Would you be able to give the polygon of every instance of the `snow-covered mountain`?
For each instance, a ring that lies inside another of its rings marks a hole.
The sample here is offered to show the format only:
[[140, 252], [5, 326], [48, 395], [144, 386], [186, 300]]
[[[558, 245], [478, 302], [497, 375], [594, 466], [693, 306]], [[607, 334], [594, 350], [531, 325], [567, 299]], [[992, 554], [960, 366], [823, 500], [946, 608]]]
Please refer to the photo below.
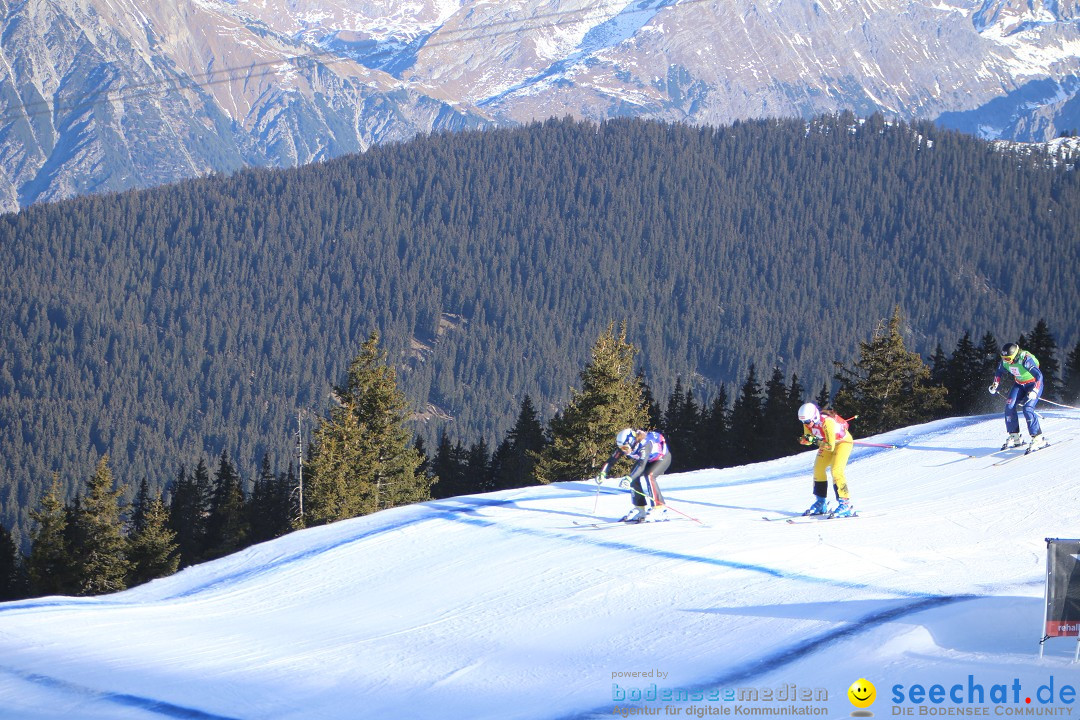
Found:
[[[16, 4], [0, 0], [3, 38], [0, 77], [0, 210], [85, 193], [154, 186], [182, 179], [249, 166], [294, 166], [363, 150], [375, 143], [407, 139], [419, 132], [482, 126], [487, 122], [446, 94], [424, 89], [318, 49], [293, 36], [292, 13], [305, 17], [291, 2], [289, 13], [251, 3], [181, 0], [162, 3], [133, 0], [30, 0]], [[263, 22], [255, 10], [266, 10], [281, 28]]]
[[0, 209], [81, 193], [142, 187], [246, 165], [292, 166], [431, 131], [521, 122], [562, 115], [598, 119], [629, 115], [692, 123], [724, 124], [744, 118], [815, 115], [849, 109], [863, 116], [877, 110], [899, 119], [932, 119], [989, 138], [1041, 142], [1080, 128], [1080, 11], [1076, 4], [1049, 0], [544, 0], [381, 0], [180, 0], [154, 4], [140, 0], [0, 0]]
[[945, 420], [859, 441], [901, 445], [899, 449], [859, 446], [847, 469], [858, 518], [785, 523], [782, 517], [810, 504], [812, 453], [733, 469], [700, 471], [662, 478], [671, 522], [597, 528], [576, 524], [621, 514], [630, 506], [627, 493], [582, 481], [436, 501], [303, 531], [116, 595], [93, 598], [54, 597], [0, 604], [0, 718], [7, 720], [145, 720], [150, 718], [383, 720], [390, 717], [456, 720], [653, 716], [788, 715], [834, 718], [851, 716], [848, 688], [863, 678], [875, 686], [874, 716], [1068, 716], [1080, 681], [1073, 639], [1050, 639], [1041, 658], [1047, 538], [1078, 538], [1080, 495], [1074, 469], [1080, 461], [1080, 412], [1047, 409], [1043, 416], [1050, 447], [1026, 457], [994, 452], [1005, 435], [1000, 416]]

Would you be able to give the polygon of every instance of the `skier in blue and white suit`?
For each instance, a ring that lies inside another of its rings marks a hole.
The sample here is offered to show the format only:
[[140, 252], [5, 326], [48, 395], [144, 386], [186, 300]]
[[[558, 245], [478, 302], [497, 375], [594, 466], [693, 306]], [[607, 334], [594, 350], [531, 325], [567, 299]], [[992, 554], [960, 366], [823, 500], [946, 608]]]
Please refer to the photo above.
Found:
[[671, 462], [671, 455], [663, 435], [655, 431], [646, 431], [627, 428], [616, 434], [616, 447], [610, 458], [604, 463], [596, 480], [600, 484], [607, 478], [607, 471], [614, 463], [624, 456], [636, 461], [629, 475], [621, 479], [620, 485], [628, 484], [631, 489], [633, 508], [621, 519], [626, 522], [641, 522], [649, 514], [649, 506], [663, 510], [665, 504], [657, 480], [668, 468]]
[[1022, 442], [1019, 429], [1018, 408], [1022, 409], [1031, 439], [1028, 452], [1039, 449], [1048, 443], [1043, 436], [1039, 417], [1035, 411], [1035, 407], [1042, 395], [1044, 387], [1044, 378], [1041, 372], [1039, 360], [1030, 352], [1020, 349], [1016, 343], [1006, 343], [1001, 349], [1001, 362], [996, 370], [992, 383], [988, 389], [991, 394], [996, 394], [999, 384], [1005, 375], [1013, 375], [1014, 384], [1007, 398], [1005, 413], [1005, 419], [1008, 436], [1001, 449], [1020, 446]]

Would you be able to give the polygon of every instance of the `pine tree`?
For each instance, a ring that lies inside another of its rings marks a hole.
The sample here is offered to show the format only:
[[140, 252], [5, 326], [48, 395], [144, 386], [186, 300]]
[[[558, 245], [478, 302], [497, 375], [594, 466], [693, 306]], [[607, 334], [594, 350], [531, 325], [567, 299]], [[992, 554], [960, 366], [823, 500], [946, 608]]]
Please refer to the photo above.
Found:
[[482, 439], [470, 446], [465, 465], [468, 493], [485, 492], [491, 491], [493, 486], [491, 460], [486, 441]]
[[364, 514], [362, 505], [363, 491], [360, 485], [364, 467], [370, 466], [374, 455], [364, 444], [361, 429], [354, 408], [344, 403], [339, 393], [337, 397], [338, 405], [331, 409], [329, 419], [316, 427], [312, 434], [303, 499], [304, 515], [300, 520], [302, 526], [314, 526]]
[[534, 481], [536, 457], [543, 449], [545, 441], [543, 428], [530, 396], [526, 395], [523, 401], [515, 424], [493, 455], [492, 468], [495, 489], [507, 489], [527, 486]]
[[888, 324], [879, 324], [870, 342], [860, 342], [860, 358], [849, 370], [838, 363], [836, 378], [840, 384], [835, 403], [836, 409], [845, 416], [859, 414], [859, 428], [867, 435], [881, 433], [898, 427], [929, 421], [947, 408], [946, 389], [927, 385], [931, 371], [919, 355], [906, 349], [901, 332], [902, 320], [900, 309], [896, 307]]
[[787, 403], [787, 416], [784, 422], [783, 430], [785, 434], [781, 441], [787, 443], [786, 449], [783, 455], [789, 455], [798, 453], [803, 449], [796, 441], [803, 431], [801, 422], [798, 418], [798, 410], [805, 401], [806, 390], [799, 380], [797, 374], [792, 373], [791, 382], [788, 388]]
[[1037, 323], [1035, 328], [1028, 337], [1022, 336], [1019, 344], [1022, 350], [1026, 350], [1032, 353], [1039, 361], [1039, 367], [1044, 379], [1044, 389], [1041, 397], [1051, 400], [1059, 399], [1059, 386], [1058, 379], [1060, 372], [1060, 365], [1056, 355], [1058, 347], [1056, 341], [1050, 332], [1045, 321], [1041, 318]]
[[205, 559], [215, 558], [230, 554], [246, 546], [248, 530], [244, 502], [243, 483], [226, 451], [222, 451], [214, 482], [207, 525]]
[[114, 482], [107, 455], [100, 459], [93, 476], [90, 480], [77, 517], [82, 547], [75, 550], [80, 560], [79, 567], [77, 595], [96, 595], [117, 592], [126, 588], [126, 578], [129, 568], [120, 509], [121, 490], [114, 490]]
[[295, 515], [292, 506], [292, 490], [295, 484], [295, 479], [292, 475], [276, 474], [271, 469], [269, 456], [264, 454], [259, 476], [254, 483], [251, 496], [245, 506], [250, 543], [257, 543], [269, 540], [286, 534], [291, 530], [292, 520]]
[[681, 466], [690, 469], [698, 469], [703, 467], [701, 460], [702, 448], [699, 442], [699, 435], [695, 430], [702, 423], [704, 410], [696, 400], [693, 390], [689, 389], [686, 393], [683, 408], [681, 425], [685, 430], [682, 438], [673, 446], [679, 448], [678, 456], [687, 455], [687, 462]]
[[949, 372], [948, 359], [940, 343], [938, 343], [931, 357], [930, 368], [929, 384], [942, 387], [948, 387], [948, 376]]
[[82, 510], [82, 495], [76, 494], [69, 503], [65, 504], [64, 508], [65, 518], [65, 543], [68, 551], [73, 574], [71, 593], [76, 594], [79, 590], [81, 571], [80, 562], [86, 546], [85, 527], [80, 521]]
[[[980, 391], [984, 392], [992, 381], [993, 376], [1000, 364], [1000, 353], [1001, 345], [992, 333], [987, 332], [982, 337], [976, 349], [976, 354], [979, 363]], [[1002, 380], [996, 396], [988, 394], [981, 395], [979, 400], [975, 404], [973, 412], [984, 413], [999, 412], [1002, 407], [1002, 396], [1007, 395], [1012, 383], [1012, 375], [1006, 373]]]
[[168, 514], [164, 504], [159, 496], [153, 496], [145, 489], [145, 480], [140, 489], [137, 505], [133, 513], [132, 530], [128, 537], [126, 554], [129, 565], [126, 581], [128, 588], [177, 572], [180, 556], [175, 533], [167, 527]]
[[989, 378], [984, 370], [985, 364], [984, 353], [973, 344], [970, 333], [965, 332], [947, 362], [944, 381], [944, 385], [948, 391], [947, 399], [954, 413], [964, 415], [975, 412], [984, 401]]
[[289, 469], [286, 475], [281, 478], [282, 486], [279, 491], [282, 495], [287, 508], [284, 519], [285, 524], [279, 534], [283, 535], [302, 526], [302, 511], [301, 502], [303, 475], [303, 464], [296, 468], [290, 463]]
[[431, 476], [431, 460], [426, 450], [426, 445], [424, 439], [421, 435], [416, 435], [414, 439], [414, 447], [418, 454], [421, 458], [421, 462], [417, 469], [417, 473], [429, 477]]
[[492, 486], [491, 459], [487, 451], [486, 443], [482, 440], [467, 449], [460, 440], [452, 445], [445, 430], [441, 434], [436, 456], [432, 462], [432, 468], [439, 481], [432, 488], [432, 498], [439, 499], [489, 491]]
[[614, 435], [621, 429], [628, 427], [641, 428], [648, 424], [648, 410], [640, 377], [634, 373], [633, 365], [636, 350], [626, 339], [625, 324], [617, 334], [612, 323], [593, 345], [590, 361], [580, 375], [581, 389], [573, 390], [570, 402], [564, 410], [553, 418], [549, 424], [550, 441], [538, 456], [536, 468], [537, 479], [543, 483], [594, 476], [612, 452]]
[[10, 533], [5, 526], [0, 525], [0, 602], [20, 599], [27, 596], [29, 589], [22, 557]]
[[247, 525], [249, 532], [248, 540], [253, 544], [259, 543], [270, 539], [274, 536], [269, 528], [273, 521], [273, 512], [271, 508], [273, 488], [277, 480], [271, 468], [269, 456], [264, 453], [259, 473], [253, 483], [251, 492], [245, 507]]
[[646, 381], [643, 371], [639, 370], [637, 376], [638, 381], [642, 389], [642, 396], [644, 405], [646, 409], [647, 420], [642, 427], [654, 429], [664, 429], [663, 420], [663, 413], [653, 394], [651, 387]]
[[798, 421], [798, 409], [804, 402], [806, 391], [799, 379], [797, 374], [793, 373], [788, 392], [788, 406], [795, 420], [795, 430], [797, 434], [801, 432], [801, 422]]
[[764, 460], [793, 454], [802, 449], [796, 442], [801, 433], [801, 426], [797, 413], [803, 391], [797, 377], [793, 375], [791, 389], [785, 385], [782, 370], [776, 366], [765, 387], [765, 395], [762, 406], [762, 417], [763, 425], [761, 434], [763, 445]]
[[151, 494], [147, 479], [143, 478], [140, 483], [139, 487], [134, 500], [131, 506], [131, 515], [129, 525], [129, 533], [135, 533], [139, 532], [145, 527], [147, 520], [147, 514], [150, 505], [155, 498]]
[[662, 427], [665, 438], [671, 446], [680, 448], [678, 454], [674, 456], [669, 472], [679, 472], [701, 467], [698, 446], [697, 429], [701, 423], [701, 412], [694, 398], [692, 389], [684, 393], [681, 378], [678, 378], [674, 389], [669, 399], [668, 406], [664, 416]]
[[984, 380], [984, 384], [988, 386], [991, 381], [993, 375], [1000, 363], [1000, 350], [1001, 346], [995, 336], [991, 333], [987, 332], [981, 339], [977, 349], [977, 355], [981, 358], [980, 373]]
[[757, 381], [755, 364], [751, 363], [747, 376], [733, 405], [731, 419], [733, 444], [732, 449], [732, 462], [737, 465], [764, 459], [764, 442], [761, 436], [763, 425], [763, 402], [760, 386]]
[[68, 516], [59, 494], [59, 479], [54, 475], [52, 484], [41, 500], [39, 509], [30, 513], [32, 519], [36, 526], [32, 534], [31, 550], [28, 563], [31, 596], [62, 594], [71, 594], [75, 589], [76, 570], [73, 564], [67, 541]]
[[733, 464], [731, 459], [732, 447], [732, 438], [728, 397], [726, 385], [721, 384], [717, 394], [703, 415], [696, 442], [697, 446], [702, 450], [699, 461], [702, 468], [723, 468]]
[[684, 430], [681, 426], [683, 418], [683, 411], [685, 400], [685, 392], [682, 385], [682, 380], [680, 376], [676, 381], [674, 388], [668, 399], [667, 409], [664, 413], [662, 421], [665, 437], [672, 439], [680, 439]]
[[185, 567], [200, 561], [206, 546], [206, 519], [208, 512], [209, 473], [204, 460], [200, 459], [194, 474], [189, 476], [182, 466], [179, 471], [177, 477], [172, 486], [167, 527], [175, 533], [180, 556], [180, 566]]
[[1063, 396], [1063, 400], [1067, 403], [1075, 403], [1080, 402], [1080, 343], [1079, 341], [1066, 358], [1065, 373], [1065, 377], [1062, 390]]
[[442, 499], [459, 495], [463, 491], [464, 483], [464, 450], [460, 440], [455, 444], [451, 443], [448, 433], [444, 427], [440, 434], [435, 456], [432, 460], [432, 471], [437, 479], [431, 490], [432, 497], [436, 499]]
[[830, 388], [828, 382], [824, 382], [814, 401], [817, 406], [821, 409], [827, 409], [832, 407], [832, 397]]
[[369, 513], [379, 510], [429, 499], [431, 495], [431, 479], [417, 471], [423, 459], [410, 441], [409, 433], [405, 426], [407, 402], [397, 387], [395, 373], [386, 365], [384, 355], [378, 348], [378, 332], [370, 335], [349, 367], [345, 384], [334, 389], [337, 405], [314, 432], [309, 462], [310, 478], [305, 487], [305, 524], [314, 525]]

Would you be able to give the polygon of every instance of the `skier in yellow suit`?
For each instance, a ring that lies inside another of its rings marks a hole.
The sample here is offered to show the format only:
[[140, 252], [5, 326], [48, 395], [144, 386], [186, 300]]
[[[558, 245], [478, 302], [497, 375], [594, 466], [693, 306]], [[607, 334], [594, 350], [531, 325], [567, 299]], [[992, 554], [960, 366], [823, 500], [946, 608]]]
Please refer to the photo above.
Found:
[[[802, 514], [807, 515], [828, 515], [832, 517], [850, 517], [856, 514], [850, 500], [845, 473], [846, 464], [853, 448], [854, 439], [849, 430], [847, 421], [830, 411], [823, 412], [813, 403], [806, 403], [799, 408], [798, 415], [804, 427], [804, 432], [799, 442], [805, 445], [817, 444], [819, 448], [813, 470], [815, 502]], [[828, 508], [828, 478], [826, 472], [830, 467], [838, 505], [831, 513]]]

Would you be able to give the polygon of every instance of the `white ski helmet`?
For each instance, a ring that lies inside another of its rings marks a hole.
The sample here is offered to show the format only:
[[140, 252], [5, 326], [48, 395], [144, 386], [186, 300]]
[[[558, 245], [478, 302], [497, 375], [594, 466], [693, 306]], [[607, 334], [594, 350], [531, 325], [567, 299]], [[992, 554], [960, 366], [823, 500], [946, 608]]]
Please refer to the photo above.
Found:
[[820, 412], [817, 406], [813, 403], [805, 403], [799, 408], [798, 413], [799, 420], [806, 424], [812, 424], [817, 423], [820, 419]]
[[625, 428], [627, 429], [620, 430], [615, 437], [616, 445], [620, 447], [632, 447], [636, 439], [634, 430], [630, 428]]

